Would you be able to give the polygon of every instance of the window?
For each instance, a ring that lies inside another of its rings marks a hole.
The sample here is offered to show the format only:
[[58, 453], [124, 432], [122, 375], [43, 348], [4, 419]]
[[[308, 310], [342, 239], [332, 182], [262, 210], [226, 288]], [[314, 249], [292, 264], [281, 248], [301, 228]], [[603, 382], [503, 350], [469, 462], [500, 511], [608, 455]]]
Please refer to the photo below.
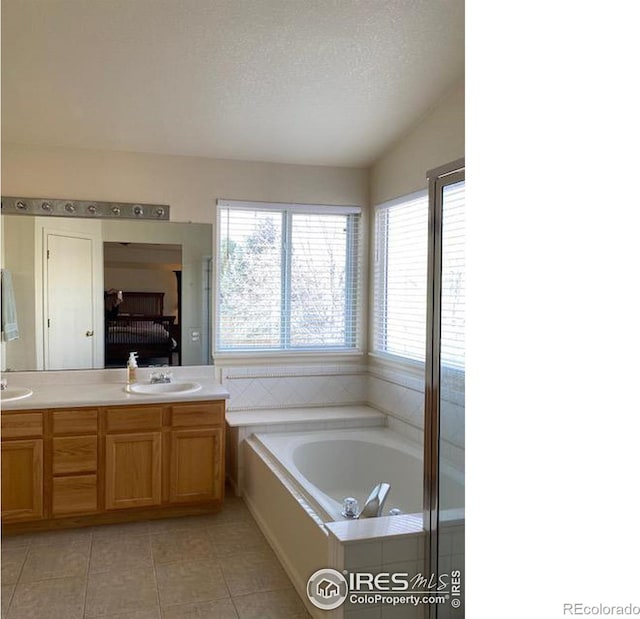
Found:
[[428, 224], [427, 191], [422, 191], [377, 206], [375, 219], [374, 317], [374, 336], [373, 349], [377, 352], [389, 354], [416, 361], [424, 362], [426, 341], [427, 252]]
[[355, 207], [269, 204], [220, 200], [218, 204], [218, 254], [216, 351], [223, 352], [267, 350], [354, 350], [358, 347], [359, 261], [358, 256], [360, 209]]
[[442, 364], [463, 370], [465, 366], [465, 180], [444, 185], [442, 192], [442, 261], [441, 294], [440, 359]]

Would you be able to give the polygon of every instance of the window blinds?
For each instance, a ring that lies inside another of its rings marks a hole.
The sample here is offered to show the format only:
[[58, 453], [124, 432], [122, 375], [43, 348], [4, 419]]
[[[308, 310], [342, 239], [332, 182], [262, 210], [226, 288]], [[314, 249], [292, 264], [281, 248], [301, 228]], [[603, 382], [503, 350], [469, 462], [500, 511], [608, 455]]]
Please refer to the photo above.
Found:
[[423, 362], [425, 357], [428, 216], [427, 195], [425, 190], [381, 205], [376, 209], [375, 236], [374, 299], [374, 350]]
[[465, 356], [465, 181], [460, 182], [444, 186], [442, 196], [443, 203], [442, 226], [441, 332], [441, 363], [464, 370]]
[[358, 255], [360, 214], [358, 208], [268, 204], [219, 201], [219, 225], [216, 347], [217, 351], [355, 349], [358, 341], [359, 265]]

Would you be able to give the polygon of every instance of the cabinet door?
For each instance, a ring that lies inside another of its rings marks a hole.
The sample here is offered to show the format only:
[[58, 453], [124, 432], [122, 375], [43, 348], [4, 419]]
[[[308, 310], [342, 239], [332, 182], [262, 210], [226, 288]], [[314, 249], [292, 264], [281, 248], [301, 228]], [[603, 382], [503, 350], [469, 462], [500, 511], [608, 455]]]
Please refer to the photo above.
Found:
[[117, 509], [159, 505], [161, 501], [161, 432], [114, 435], [106, 435], [105, 509]]
[[170, 502], [186, 502], [209, 501], [221, 499], [223, 490], [222, 443], [222, 427], [193, 430], [174, 430], [171, 434], [171, 463]]
[[24, 521], [41, 519], [43, 515], [43, 439], [38, 439], [26, 440], [6, 441], [2, 443], [1, 465], [2, 477], [2, 522]]

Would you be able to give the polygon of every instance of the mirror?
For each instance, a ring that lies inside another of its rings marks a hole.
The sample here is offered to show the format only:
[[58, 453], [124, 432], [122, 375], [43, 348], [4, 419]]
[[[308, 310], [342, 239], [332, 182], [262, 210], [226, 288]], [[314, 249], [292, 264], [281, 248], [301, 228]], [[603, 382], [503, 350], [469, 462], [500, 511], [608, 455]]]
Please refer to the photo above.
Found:
[[[194, 365], [211, 364], [211, 282], [213, 233], [211, 224], [52, 218], [2, 214], [2, 267], [11, 271], [20, 338], [2, 344], [2, 369], [8, 371], [125, 367], [128, 350], [141, 351], [141, 365]], [[113, 309], [120, 290], [122, 298], [114, 315]]]

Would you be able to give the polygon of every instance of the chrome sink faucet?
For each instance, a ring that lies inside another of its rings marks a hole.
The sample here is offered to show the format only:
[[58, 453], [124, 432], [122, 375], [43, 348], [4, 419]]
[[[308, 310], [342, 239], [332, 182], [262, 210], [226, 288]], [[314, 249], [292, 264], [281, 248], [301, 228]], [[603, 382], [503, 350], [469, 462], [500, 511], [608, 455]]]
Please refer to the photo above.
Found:
[[167, 383], [171, 383], [172, 377], [172, 372], [152, 372], [150, 375], [150, 384]]

